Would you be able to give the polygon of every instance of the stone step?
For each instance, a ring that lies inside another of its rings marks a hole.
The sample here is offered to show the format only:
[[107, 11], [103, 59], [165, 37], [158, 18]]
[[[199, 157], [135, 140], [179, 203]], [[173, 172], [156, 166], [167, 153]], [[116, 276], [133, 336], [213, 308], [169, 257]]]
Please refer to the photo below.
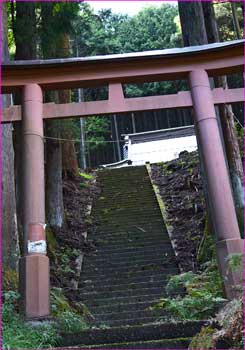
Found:
[[[129, 227], [127, 231], [127, 227], [122, 231], [123, 230], [117, 231], [116, 229], [112, 228], [111, 227], [111, 231], [99, 231], [89, 236], [89, 239], [96, 240], [101, 240], [105, 239], [110, 241], [111, 242], [116, 242], [121, 243], [118, 241], [125, 240], [137, 240], [142, 239], [145, 243], [145, 240], [150, 240], [155, 239], [155, 243], [159, 238], [159, 241], [162, 237], [162, 240], [166, 241], [170, 241], [169, 236], [166, 230], [164, 230], [164, 226], [159, 226], [152, 228], [148, 226], [149, 227], [142, 227], [142, 224], [141, 226], [133, 227]], [[148, 243], [147, 241], [146, 244]]]
[[149, 218], [149, 217], [144, 218], [144, 217], [139, 218], [138, 220], [129, 218], [129, 219], [125, 217], [123, 221], [123, 217], [119, 220], [107, 220], [99, 221], [98, 223], [97, 232], [105, 232], [108, 234], [114, 233], [118, 231], [129, 231], [129, 232], [133, 229], [138, 227], [138, 233], [145, 233], [148, 231], [152, 232], [157, 230], [161, 232], [166, 232], [166, 228], [162, 218], [156, 217]]
[[90, 237], [90, 241], [94, 244], [96, 250], [100, 250], [100, 251], [104, 248], [111, 251], [115, 249], [124, 249], [132, 247], [142, 247], [153, 246], [153, 245], [157, 246], [157, 243], [162, 246], [166, 245], [171, 243], [169, 237], [167, 233], [156, 234], [152, 233], [152, 237], [150, 231], [147, 235], [141, 236], [141, 234], [130, 235], [126, 233], [119, 235], [115, 235], [111, 234], [107, 236], [102, 235], [94, 238]]
[[138, 183], [147, 182], [149, 181], [148, 173], [144, 172], [133, 172], [135, 173], [121, 174], [119, 177], [119, 173], [117, 176], [110, 177], [106, 175], [107, 176], [101, 176], [99, 177], [99, 181], [103, 183], [110, 184], [114, 183], [117, 184], [121, 182], [125, 182], [129, 183], [130, 181], [134, 181]]
[[116, 312], [112, 313], [101, 313], [103, 314], [94, 313], [94, 317], [95, 315], [97, 320], [102, 323], [105, 322], [127, 320], [131, 319], [148, 318], [153, 317], [157, 318], [161, 317], [166, 319], [170, 314], [164, 310], [148, 310], [144, 310], [123, 311], [119, 312], [121, 313]]
[[119, 176], [120, 174], [120, 179], [126, 179], [135, 177], [143, 179], [148, 177], [148, 173], [147, 173], [146, 169], [138, 170], [133, 170], [129, 169], [131, 170], [125, 171], [125, 170], [120, 172], [119, 170], [108, 173], [103, 173], [99, 174], [99, 179], [103, 180], [103, 182], [106, 181], [110, 181], [119, 180]]
[[136, 289], [120, 290], [109, 291], [97, 292], [96, 291], [90, 292], [86, 292], [80, 291], [80, 296], [84, 299], [88, 299], [86, 300], [93, 298], [99, 299], [106, 298], [114, 298], [119, 297], [117, 298], [123, 297], [138, 296], [147, 294], [150, 295], [162, 294], [162, 296], [166, 295], [165, 286], [161, 286], [163, 287], [155, 287], [140, 289], [134, 288]]
[[[116, 205], [122, 204], [125, 205], [132, 203], [136, 203], [140, 208], [143, 205], [139, 205], [139, 201], [149, 201], [153, 199], [155, 195], [153, 191], [151, 190], [144, 191], [140, 188], [136, 190], [138, 191], [132, 191], [128, 193], [126, 192], [113, 192], [110, 190], [101, 192], [99, 199], [99, 203], [106, 203], [107, 205], [108, 206], [103, 208], [112, 208]], [[113, 202], [116, 198], [117, 202]]]
[[[142, 197], [128, 201], [122, 205], [122, 203], [116, 203], [114, 202], [112, 207], [111, 197], [110, 199], [106, 199], [105, 197], [99, 197], [92, 210], [92, 213], [96, 213], [102, 210], [102, 211], [106, 209], [110, 210], [123, 208], [128, 209], [134, 209], [135, 207], [136, 206], [141, 208], [143, 207], [147, 209], [150, 208], [158, 207], [158, 204], [153, 196], [152, 195], [147, 198], [142, 198]], [[104, 205], [106, 202], [107, 206]]]
[[[125, 348], [132, 349], [166, 349], [164, 350], [173, 349], [179, 349], [187, 350], [189, 345], [191, 341], [191, 338], [180, 338], [176, 339], [162, 339], [150, 341], [140, 342], [126, 342], [110, 344], [110, 349], [127, 349]], [[87, 346], [86, 349], [108, 349], [108, 344], [99, 344], [101, 345], [91, 346]], [[80, 346], [83, 347], [83, 345]]]
[[91, 259], [91, 261], [87, 259], [84, 262], [85, 269], [88, 265], [90, 269], [94, 269], [99, 268], [97, 267], [102, 265], [103, 269], [110, 268], [119, 269], [122, 267], [132, 268], [136, 267], [140, 268], [143, 266], [148, 265], [152, 263], [153, 264], [165, 265], [166, 267], [171, 266], [177, 266], [175, 256], [163, 256], [161, 257], [156, 257], [153, 259], [147, 259], [143, 257], [144, 258], [134, 260], [132, 259], [131, 261], [123, 259], [120, 261], [115, 260], [111, 261], [104, 260], [99, 260], [95, 261]]
[[125, 183], [123, 187], [123, 183], [121, 183], [119, 188], [118, 185], [109, 184], [107, 185], [105, 184], [100, 187], [102, 187], [101, 196], [112, 195], [120, 195], [120, 198], [124, 198], [128, 197], [131, 198], [135, 198], [134, 194], [137, 197], [143, 197], [147, 195], [151, 195], [154, 194], [153, 189], [150, 183], [144, 184], [133, 182], [130, 181], [130, 184], [126, 183]]
[[140, 210], [141, 209], [137, 210], [135, 206], [132, 210], [127, 208], [122, 210], [116, 210], [113, 208], [111, 209], [107, 208], [109, 212], [102, 213], [104, 212], [97, 213], [96, 216], [98, 220], [100, 220], [104, 218], [109, 219], [107, 218], [116, 219], [121, 218], [121, 217], [129, 219], [136, 219], [136, 221], [139, 221], [137, 220], [145, 217], [150, 218], [152, 215], [157, 218], [158, 217], [162, 219], [162, 216], [159, 208], [149, 208], [147, 211], [145, 208]]
[[154, 276], [146, 276], [134, 277], [115, 279], [109, 278], [111, 279], [102, 280], [101, 278], [97, 279], [92, 279], [94, 280], [89, 279], [81, 281], [79, 288], [86, 290], [89, 288], [104, 288], [106, 287], [111, 288], [115, 288], [120, 287], [120, 289], [125, 289], [127, 285], [128, 286], [132, 286], [132, 290], [134, 287], [134, 285], [138, 285], [144, 283], [160, 283], [160, 282], [164, 285], [168, 284], [169, 277], [167, 276], [157, 274]]
[[151, 252], [157, 252], [159, 251], [164, 252], [170, 250], [172, 250], [172, 246], [170, 242], [162, 243], [157, 242], [158, 244], [149, 245], [145, 246], [144, 241], [142, 241], [142, 245], [134, 246], [129, 246], [124, 248], [122, 247], [116, 248], [116, 246], [109, 248], [108, 249], [106, 245], [102, 246], [98, 245], [97, 250], [98, 251], [91, 255], [93, 256], [94, 254], [107, 255], [111, 257], [115, 255], [121, 255], [125, 254], [142, 252], [145, 254], [147, 254]]
[[[108, 306], [118, 304], [125, 304], [123, 305], [144, 302], [150, 302], [155, 300], [159, 300], [163, 297], [162, 292], [161, 294], [149, 295], [148, 294], [135, 296], [130, 296], [126, 297], [124, 296], [120, 297], [108, 298], [98, 298], [86, 299], [86, 305], [90, 308], [101, 306]], [[79, 301], [81, 301], [80, 298]], [[84, 299], [81, 300], [84, 301]]]
[[127, 283], [116, 285], [118, 284], [96, 285], [92, 285], [94, 284], [84, 286], [82, 289], [82, 292], [93, 292], [95, 291], [99, 293], [102, 292], [113, 292], [118, 290], [120, 291], [124, 291], [133, 290], [141, 288], [148, 288], [165, 287], [167, 283], [166, 280], [162, 279], [163, 280], [151, 281], [147, 281], [135, 283]]
[[[107, 250], [108, 251], [124, 249], [132, 248], [132, 250], [135, 246], [136, 248], [149, 247], [157, 246], [158, 244], [162, 246], [171, 244], [170, 241], [168, 234], [166, 232], [164, 233], [156, 234], [151, 237], [149, 232], [149, 238], [143, 238], [143, 240], [141, 236], [130, 237], [127, 233], [123, 233], [123, 236], [119, 237], [121, 239], [115, 239], [113, 240], [114, 235], [112, 235], [105, 237], [104, 236], [92, 239], [93, 243], [96, 245], [97, 249], [101, 249], [102, 248]], [[90, 238], [91, 240], [91, 236], [89, 236]]]
[[152, 250], [148, 250], [145, 253], [143, 249], [139, 250], [132, 250], [128, 252], [127, 251], [123, 253], [113, 253], [113, 251], [110, 251], [110, 253], [105, 252], [101, 249], [97, 250], [94, 254], [88, 255], [86, 256], [86, 260], [97, 262], [104, 261], [108, 262], [123, 261], [130, 261], [134, 260], [145, 259], [149, 260], [149, 259], [158, 257], [161, 258], [161, 257], [174, 256], [174, 253], [172, 247], [168, 247], [170, 248], [162, 248], [156, 249], [156, 251]]
[[96, 314], [113, 313], [117, 312], [119, 314], [122, 312], [129, 311], [133, 312], [134, 311], [145, 310], [152, 306], [153, 306], [160, 302], [160, 299], [154, 298], [156, 299], [154, 299], [150, 301], [137, 302], [133, 303], [118, 303], [107, 305], [105, 305], [90, 307], [89, 310], [92, 314]]
[[179, 269], [175, 268], [176, 269], [160, 269], [156, 271], [152, 270], [135, 270], [120, 272], [116, 271], [112, 274], [105, 274], [97, 273], [91, 274], [86, 274], [86, 270], [82, 275], [82, 279], [81, 283], [83, 283], [83, 281], [90, 280], [95, 282], [97, 281], [100, 283], [106, 283], [110, 281], [114, 284], [114, 281], [122, 281], [126, 280], [135, 281], [141, 281], [147, 278], [151, 279], [152, 278], [159, 278], [163, 277], [167, 279], [172, 275], [175, 275], [179, 273]]
[[97, 273], [99, 274], [113, 276], [113, 274], [120, 274], [126, 272], [137, 270], [148, 271], [152, 271], [156, 272], [157, 271], [161, 271], [164, 269], [171, 269], [175, 270], [178, 269], [177, 263], [169, 264], [161, 264], [154, 262], [155, 263], [150, 262], [152, 263], [145, 263], [140, 266], [139, 265], [133, 266], [133, 270], [130, 270], [128, 266], [121, 266], [116, 269], [116, 272], [114, 267], [106, 267], [100, 266], [102, 267], [97, 267], [87, 266], [85, 269], [83, 266], [83, 271], [88, 274], [93, 273]]
[[154, 323], [167, 321], [163, 318], [157, 317], [153, 316], [155, 317], [144, 317], [128, 319], [109, 320], [105, 321], [101, 321], [100, 325], [101, 324], [112, 328], [126, 326], [131, 326], [144, 325]]
[[[123, 187], [126, 186], [126, 189], [130, 188], [132, 184], [139, 187], [144, 185], [149, 186], [150, 181], [147, 174], [147, 176], [142, 176], [139, 174], [135, 174], [132, 176], [126, 176], [118, 178], [108, 179], [107, 178], [101, 179], [100, 183], [108, 188], [111, 186], [113, 186], [117, 188], [119, 190]], [[122, 187], [119, 186], [118, 187], [119, 182]]]
[[104, 212], [100, 210], [100, 214], [96, 217], [113, 217], [124, 216], [129, 217], [129, 216], [137, 218], [139, 216], [148, 214], [148, 216], [150, 216], [149, 214], [159, 214], [157, 215], [161, 216], [160, 208], [158, 206], [152, 207], [149, 206], [149, 209], [146, 210], [146, 208], [139, 208], [139, 209], [134, 206], [130, 207], [132, 208], [126, 208], [114, 209], [116, 208], [107, 209]]
[[110, 344], [116, 343], [135, 342], [150, 341], [162, 339], [176, 339], [185, 337], [186, 338], [192, 337], [198, 333], [204, 325], [209, 323], [206, 321], [189, 321], [187, 322], [180, 322], [170, 323], [170, 322], [150, 324], [142, 324], [134, 326], [128, 326], [105, 329], [93, 329], [72, 333], [62, 333], [59, 345], [64, 347], [67, 346], [73, 346], [83, 344], [83, 346], [88, 345], [108, 344], [108, 348], [110, 348]]
[[[116, 214], [110, 215], [105, 219], [103, 215], [99, 215], [97, 216], [97, 220], [99, 221], [101, 226], [105, 224], [109, 221], [111, 225], [115, 225], [119, 223], [123, 223], [125, 224], [132, 223], [136, 224], [145, 223], [149, 223], [149, 219], [153, 223], [158, 221], [163, 222], [163, 218], [158, 210], [156, 211], [138, 213], [138, 216], [136, 213], [134, 214], [129, 213], [124, 215]], [[126, 222], [124, 221], [127, 220]]]
[[94, 263], [105, 263], [111, 263], [132, 261], [145, 259], [146, 260], [160, 258], [175, 257], [174, 254], [172, 247], [165, 249], [159, 249], [155, 251], [151, 250], [147, 252], [142, 251], [136, 251], [132, 250], [131, 252], [119, 253], [104, 254], [102, 250], [98, 250], [97, 252], [92, 255], [88, 256], [86, 256], [86, 260], [90, 261]]

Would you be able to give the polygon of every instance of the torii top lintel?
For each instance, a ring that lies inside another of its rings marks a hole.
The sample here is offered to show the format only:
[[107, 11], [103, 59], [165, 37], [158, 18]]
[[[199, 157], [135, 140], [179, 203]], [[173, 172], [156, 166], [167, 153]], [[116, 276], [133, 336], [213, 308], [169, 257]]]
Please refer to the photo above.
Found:
[[47, 60], [23, 61], [14, 61], [2, 64], [2, 93], [11, 93], [29, 83], [35, 83], [40, 85], [44, 89], [61, 89], [98, 86], [114, 83], [133, 83], [155, 81], [160, 81], [187, 78], [190, 71], [198, 69], [203, 69], [207, 71], [210, 76], [228, 74], [243, 71], [243, 66], [244, 40], [238, 40], [234, 41], [184, 48], [151, 51], [146, 52], [90, 57]]

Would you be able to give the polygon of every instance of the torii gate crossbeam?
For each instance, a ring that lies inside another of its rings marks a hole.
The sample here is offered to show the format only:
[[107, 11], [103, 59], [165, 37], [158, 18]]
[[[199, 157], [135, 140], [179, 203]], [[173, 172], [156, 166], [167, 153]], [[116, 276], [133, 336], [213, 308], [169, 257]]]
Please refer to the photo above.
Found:
[[[43, 118], [52, 118], [78, 117], [96, 114], [123, 113], [130, 111], [152, 110], [161, 108], [194, 107], [195, 122], [200, 145], [203, 153], [209, 195], [212, 211], [212, 220], [215, 226], [217, 254], [220, 271], [224, 279], [226, 294], [231, 299], [234, 295], [233, 286], [240, 277], [227, 269], [227, 258], [229, 254], [243, 252], [243, 241], [240, 236], [236, 215], [232, 191], [214, 107], [214, 104], [231, 103], [243, 100], [243, 89], [217, 89], [211, 90], [208, 77], [243, 71], [243, 40], [233, 42], [214, 44], [188, 48], [87, 58], [35, 61], [18, 61], [2, 65], [2, 93], [11, 93], [21, 88], [23, 94], [22, 106], [13, 106], [3, 111], [2, 123], [22, 120], [23, 132], [23, 167], [24, 172], [23, 193], [25, 256], [20, 259], [20, 274], [21, 292], [26, 318], [39, 318], [49, 316], [49, 263], [46, 254], [45, 223], [44, 168]], [[43, 90], [52, 89], [64, 89], [109, 85], [109, 101], [84, 102], [79, 104], [56, 105], [52, 104], [43, 104]], [[122, 84], [155, 81], [172, 80], [175, 79], [189, 79], [190, 92], [181, 92], [175, 95], [127, 99], [123, 97]]]

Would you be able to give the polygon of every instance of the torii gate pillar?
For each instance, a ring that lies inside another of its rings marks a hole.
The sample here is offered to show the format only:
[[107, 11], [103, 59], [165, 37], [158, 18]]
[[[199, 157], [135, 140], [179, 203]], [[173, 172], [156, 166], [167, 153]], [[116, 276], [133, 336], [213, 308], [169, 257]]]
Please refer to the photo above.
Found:
[[241, 272], [232, 272], [229, 268], [227, 262], [227, 258], [230, 254], [239, 253], [243, 253], [243, 241], [241, 238], [235, 208], [229, 175], [227, 167], [222, 144], [217, 121], [207, 72], [203, 70], [197, 70], [190, 73], [189, 78], [195, 114], [195, 121], [198, 131], [200, 145], [203, 151], [204, 165], [207, 178], [207, 182], [212, 218], [216, 235], [216, 243], [217, 257], [220, 271], [223, 278], [227, 297], [231, 299], [236, 296], [236, 292], [234, 286], [241, 283]]
[[27, 319], [41, 318], [49, 315], [50, 311], [49, 300], [49, 260], [46, 254], [45, 221], [45, 194], [44, 171], [44, 155], [43, 132], [43, 101], [42, 90], [40, 86], [36, 84], [28, 84], [23, 89], [23, 100], [22, 104], [23, 110], [22, 122], [23, 138], [23, 219], [24, 241], [24, 257], [21, 258], [19, 263], [20, 291], [23, 311]]

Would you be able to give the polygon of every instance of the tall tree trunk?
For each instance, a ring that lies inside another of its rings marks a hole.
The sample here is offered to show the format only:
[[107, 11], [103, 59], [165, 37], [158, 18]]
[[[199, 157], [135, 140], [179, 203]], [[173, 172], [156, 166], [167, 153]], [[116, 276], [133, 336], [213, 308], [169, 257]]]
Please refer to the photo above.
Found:
[[178, 3], [180, 20], [181, 24], [183, 41], [185, 46], [191, 46], [207, 44], [207, 37], [202, 7], [202, 2], [194, 1], [189, 2], [185, 2], [179, 1]]
[[[46, 172], [46, 212], [48, 224], [52, 227], [62, 227], [64, 220], [63, 195], [62, 176], [62, 157], [60, 137], [60, 122], [55, 120], [50, 120], [45, 122], [45, 134], [48, 138], [45, 145], [46, 161], [45, 174]], [[50, 32], [53, 22], [53, 9], [54, 3], [42, 2], [41, 5], [41, 16], [42, 20], [41, 27], [41, 45], [43, 58], [55, 58], [55, 44], [53, 41], [53, 36], [50, 36]], [[54, 101], [56, 95], [49, 93], [45, 93], [45, 102]]]
[[[35, 12], [36, 6], [35, 2], [20, 2], [16, 1], [16, 15], [15, 17], [14, 3], [11, 1], [11, 10], [13, 33], [16, 47], [15, 60], [25, 60], [36, 59], [36, 16]], [[18, 230], [20, 243], [21, 252], [23, 252], [23, 243], [24, 245], [23, 236], [22, 213], [22, 165], [22, 130], [21, 123], [15, 123], [14, 126], [13, 136], [15, 159], [15, 171], [16, 193], [17, 215]], [[17, 93], [14, 97], [15, 104], [22, 104], [21, 94]]]
[[[223, 133], [226, 152], [229, 168], [233, 190], [235, 203], [238, 213], [240, 218], [240, 209], [244, 209], [244, 201], [243, 190], [244, 180], [243, 167], [239, 147], [238, 138], [237, 140], [235, 125], [233, 113], [231, 105], [220, 105], [219, 108], [220, 119]], [[220, 42], [219, 36], [215, 14], [212, 2], [202, 2], [206, 26], [207, 29], [208, 43]], [[215, 85], [218, 87], [228, 88], [226, 76], [215, 78]]]
[[[203, 12], [202, 3], [193, 1], [189, 2], [185, 2], [179, 1], [178, 3], [182, 32], [184, 46], [188, 46], [203, 45], [208, 43], [207, 35], [205, 25], [204, 13]], [[207, 181], [204, 168], [203, 152], [199, 142], [199, 138], [198, 129], [195, 127], [196, 131], [197, 143], [198, 147], [203, 187], [205, 199], [207, 207], [208, 215], [208, 221], [213, 228], [210, 212], [211, 214], [211, 208], [208, 194], [207, 185]]]
[[113, 115], [113, 119], [115, 131], [116, 144], [117, 150], [117, 161], [121, 161], [122, 160], [121, 153], [120, 143], [119, 136], [118, 128], [117, 117], [116, 115]]
[[[62, 168], [65, 175], [69, 175], [69, 174], [73, 175], [78, 173], [78, 165], [74, 142], [68, 141], [62, 141]], [[68, 33], [61, 33], [58, 38], [57, 43], [57, 47], [56, 56], [62, 58], [66, 58], [70, 57], [70, 37]], [[71, 140], [74, 139], [74, 134], [73, 127], [71, 119], [70, 121], [63, 121], [62, 126], [62, 130], [61, 134], [63, 139]], [[71, 103], [71, 90], [63, 90], [58, 92], [59, 103]]]
[[[12, 134], [13, 125], [9, 123], [1, 125], [2, 139], [2, 196], [1, 200], [2, 206], [2, 260], [4, 267], [5, 267], [17, 270], [17, 262], [19, 255], [19, 243], [17, 225], [15, 190], [14, 171], [14, 152]], [[8, 38], [7, 34], [8, 30], [7, 19], [7, 6], [5, 2], [0, 5], [2, 8], [2, 28], [3, 32], [1, 33], [2, 43], [2, 61], [6, 63], [9, 59], [8, 48]], [[4, 109], [11, 104], [11, 95], [2, 95], [2, 105]]]
[[237, 16], [236, 5], [233, 1], [230, 1], [232, 12], [232, 16], [234, 28], [236, 35], [236, 39], [240, 39], [241, 37], [241, 31], [239, 21]]

